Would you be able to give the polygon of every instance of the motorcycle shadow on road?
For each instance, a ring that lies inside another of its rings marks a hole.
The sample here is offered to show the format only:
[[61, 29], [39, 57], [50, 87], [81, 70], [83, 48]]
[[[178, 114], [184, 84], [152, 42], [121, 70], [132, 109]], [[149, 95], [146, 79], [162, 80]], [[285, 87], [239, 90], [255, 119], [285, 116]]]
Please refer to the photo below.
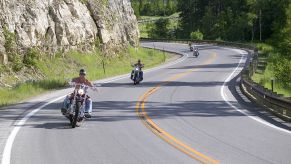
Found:
[[[25, 128], [30, 128], [49, 129], [61, 129], [59, 130], [67, 129], [71, 129], [71, 126], [69, 120], [62, 115], [60, 109], [62, 105], [62, 102], [54, 102], [56, 103], [51, 103], [48, 105], [44, 107], [34, 115], [31, 117], [29, 119], [23, 126]], [[23, 116], [28, 112], [30, 111], [27, 111]], [[45, 103], [47, 102], [43, 102], [41, 103]]]
[[34, 126], [35, 128], [48, 129], [57, 129], [61, 130], [68, 129], [72, 129], [71, 124], [70, 126], [69, 122], [58, 122], [52, 123], [54, 122], [49, 122], [51, 123], [47, 123], [39, 124]]

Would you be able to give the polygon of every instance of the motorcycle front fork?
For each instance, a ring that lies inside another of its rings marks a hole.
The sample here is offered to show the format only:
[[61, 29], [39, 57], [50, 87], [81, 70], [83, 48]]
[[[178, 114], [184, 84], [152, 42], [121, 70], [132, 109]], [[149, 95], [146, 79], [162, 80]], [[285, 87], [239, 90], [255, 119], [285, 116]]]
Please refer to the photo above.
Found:
[[[75, 107], [75, 103], [74, 102], [70, 104], [69, 103], [68, 113], [70, 114], [74, 114], [75, 110], [74, 112]], [[79, 112], [81, 113], [79, 113], [81, 118], [82, 117], [84, 116], [85, 106], [86, 105], [82, 105]], [[85, 103], [84, 101], [83, 104]]]

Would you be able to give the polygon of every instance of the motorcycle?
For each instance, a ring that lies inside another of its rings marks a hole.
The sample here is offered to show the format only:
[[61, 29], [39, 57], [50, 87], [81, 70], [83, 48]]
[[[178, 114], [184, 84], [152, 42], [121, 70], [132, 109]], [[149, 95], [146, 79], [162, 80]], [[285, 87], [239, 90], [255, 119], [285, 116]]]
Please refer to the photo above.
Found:
[[80, 126], [81, 124], [85, 119], [85, 102], [88, 97], [88, 89], [90, 88], [94, 90], [96, 89], [95, 87], [91, 87], [87, 85], [78, 83], [70, 82], [69, 85], [75, 88], [73, 93], [70, 95], [73, 96], [68, 99], [69, 106], [68, 111], [65, 115], [65, 117], [69, 119], [72, 127], [73, 128], [77, 127], [75, 126]]
[[196, 48], [193, 53], [193, 56], [198, 57], [199, 56], [199, 52]]
[[134, 66], [134, 68], [132, 72], [131, 79], [133, 80], [134, 84], [134, 85], [138, 84], [142, 81], [141, 72], [142, 72], [140, 67], [136, 66]]

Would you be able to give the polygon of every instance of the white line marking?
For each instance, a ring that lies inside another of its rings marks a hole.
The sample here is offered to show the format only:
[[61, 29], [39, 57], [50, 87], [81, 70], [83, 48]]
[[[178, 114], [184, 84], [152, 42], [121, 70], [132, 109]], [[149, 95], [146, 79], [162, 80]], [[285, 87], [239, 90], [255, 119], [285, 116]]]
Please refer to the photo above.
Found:
[[224, 92], [224, 88], [226, 84], [230, 81], [236, 71], [238, 71], [238, 69], [243, 60], [244, 56], [245, 58], [245, 53], [241, 53], [246, 51], [231, 49], [242, 54], [242, 56], [239, 62], [239, 63], [235, 69], [228, 77], [225, 81], [221, 88], [220, 92], [222, 97], [227, 104], [236, 110], [252, 119], [265, 125], [278, 130], [286, 133], [291, 134], [291, 131], [278, 127], [272, 124], [261, 119], [250, 115], [244, 111], [240, 109], [239, 109], [228, 101], [227, 95]]
[[2, 159], [2, 164], [10, 164], [10, 159], [12, 147], [15, 139], [18, 132], [28, 119], [31, 117], [41, 109], [48, 105], [65, 97], [66, 96], [62, 96], [47, 103], [34, 110], [26, 115], [18, 122], [13, 126], [15, 126], [9, 136], [6, 142], [6, 143], [3, 154]]
[[[5, 147], [3, 153], [2, 160], [2, 164], [10, 164], [12, 147], [17, 134], [22, 127], [26, 122], [26, 121], [40, 110], [46, 106], [61, 99], [65, 97], [66, 95], [57, 98], [43, 105], [36, 109], [35, 109], [26, 115], [19, 121], [15, 124], [15, 126], [9, 136], [6, 142]], [[184, 56], [178, 60], [174, 62], [170, 63], [157, 67], [146, 70], [145, 73], [151, 72], [157, 70], [177, 64], [187, 59], [188, 55], [189, 54], [183, 53], [179, 53]], [[102, 84], [109, 83], [115, 81], [117, 81], [128, 77], [128, 74], [124, 75], [122, 75], [117, 77], [106, 80], [102, 82], [102, 79], [101, 82]]]

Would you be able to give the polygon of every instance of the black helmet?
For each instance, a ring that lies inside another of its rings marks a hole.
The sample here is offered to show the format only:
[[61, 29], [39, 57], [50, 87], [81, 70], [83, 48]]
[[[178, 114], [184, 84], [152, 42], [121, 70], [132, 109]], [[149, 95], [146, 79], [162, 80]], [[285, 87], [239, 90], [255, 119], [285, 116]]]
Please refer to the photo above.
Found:
[[80, 69], [79, 74], [82, 75], [86, 75], [86, 71], [84, 69]]
[[138, 63], [142, 62], [140, 61], [142, 60], [138, 59]]

